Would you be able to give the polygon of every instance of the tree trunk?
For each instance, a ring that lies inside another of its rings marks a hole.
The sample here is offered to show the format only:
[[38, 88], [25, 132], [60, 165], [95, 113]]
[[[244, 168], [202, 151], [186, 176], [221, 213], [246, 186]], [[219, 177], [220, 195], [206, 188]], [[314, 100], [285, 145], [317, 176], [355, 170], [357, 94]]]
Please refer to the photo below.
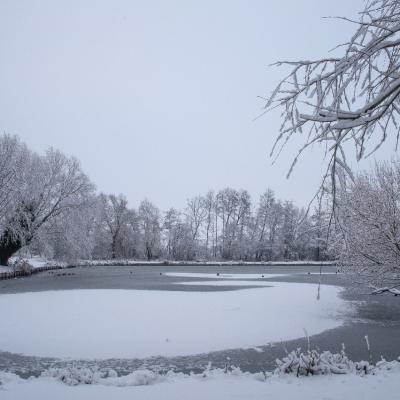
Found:
[[146, 253], [147, 259], [149, 262], [152, 258], [152, 249], [149, 243], [146, 243]]
[[321, 246], [317, 245], [315, 253], [315, 261], [320, 261], [321, 259], [320, 251], [320, 247]]
[[0, 265], [2, 265], [7, 266], [8, 264], [9, 258], [15, 253], [22, 247], [22, 244], [20, 240], [14, 240], [10, 238], [8, 232], [6, 231], [0, 238]]
[[111, 250], [111, 257], [112, 259], [116, 259], [116, 236], [114, 236], [112, 237]]

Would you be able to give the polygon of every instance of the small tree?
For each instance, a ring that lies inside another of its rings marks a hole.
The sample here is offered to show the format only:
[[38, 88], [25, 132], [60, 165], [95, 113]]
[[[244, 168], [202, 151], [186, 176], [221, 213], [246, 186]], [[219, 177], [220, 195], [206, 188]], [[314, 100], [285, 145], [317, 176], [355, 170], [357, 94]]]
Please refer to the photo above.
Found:
[[347, 186], [341, 189], [338, 196], [338, 222], [344, 235], [344, 245], [342, 249], [341, 260], [344, 265], [352, 267], [359, 277], [371, 283], [378, 284], [400, 284], [400, 161], [393, 161], [389, 163], [378, 163], [372, 174], [364, 173], [357, 175], [353, 182], [349, 182]]
[[102, 217], [105, 227], [105, 229], [110, 238], [111, 258], [115, 259], [122, 241], [122, 236], [127, 227], [130, 218], [130, 214], [127, 205], [127, 199], [122, 195], [117, 196], [113, 195], [108, 195], [100, 194], [100, 200]]
[[141, 202], [138, 211], [138, 215], [140, 226], [143, 245], [143, 250], [145, 257], [149, 260], [155, 258], [158, 254], [160, 248], [161, 242], [161, 230], [160, 211], [156, 206], [146, 199]]

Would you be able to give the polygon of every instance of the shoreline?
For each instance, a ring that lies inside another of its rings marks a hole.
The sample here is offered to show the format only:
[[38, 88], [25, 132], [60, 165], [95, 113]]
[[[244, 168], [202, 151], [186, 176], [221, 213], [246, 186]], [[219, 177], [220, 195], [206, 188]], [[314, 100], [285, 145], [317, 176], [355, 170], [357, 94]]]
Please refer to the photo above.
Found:
[[[37, 262], [30, 263], [30, 259], [26, 260], [31, 267], [31, 270], [20, 270], [14, 271], [11, 267], [4, 267], [0, 272], [0, 280], [11, 279], [30, 276], [30, 275], [45, 271], [75, 268], [78, 267], [93, 267], [100, 266], [104, 267], [123, 266], [185, 266], [213, 266], [217, 267], [222, 266], [230, 266], [234, 267], [243, 266], [264, 266], [268, 267], [273, 266], [304, 266], [308, 265], [313, 266], [333, 266], [337, 265], [337, 261], [263, 261], [259, 262], [241, 261], [177, 261], [165, 260], [153, 261], [117, 259], [119, 260], [81, 260], [74, 262], [50, 261], [44, 260]], [[9, 272], [4, 268], [10, 268]]]

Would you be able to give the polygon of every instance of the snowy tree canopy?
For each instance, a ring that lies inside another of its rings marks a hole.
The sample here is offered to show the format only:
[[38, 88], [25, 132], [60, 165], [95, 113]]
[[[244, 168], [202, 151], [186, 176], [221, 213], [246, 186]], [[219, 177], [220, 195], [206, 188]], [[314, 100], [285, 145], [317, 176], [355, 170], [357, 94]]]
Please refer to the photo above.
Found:
[[335, 179], [338, 164], [347, 170], [345, 142], [353, 143], [358, 161], [377, 150], [390, 134], [394, 134], [398, 143], [400, 132], [398, 122], [400, 111], [400, 0], [369, 0], [357, 20], [343, 19], [357, 26], [354, 35], [345, 43], [336, 48], [343, 51], [341, 56], [324, 58], [318, 60], [280, 61], [274, 65], [280, 66], [287, 65], [292, 70], [278, 85], [267, 100], [265, 106], [266, 112], [274, 108], [282, 109], [283, 122], [271, 154], [279, 155], [282, 148], [294, 135], [305, 133], [305, 143], [299, 150], [289, 171], [289, 176], [301, 153], [314, 143], [325, 143], [329, 162], [326, 177], [330, 175], [333, 179], [333, 191], [335, 191]]
[[0, 164], [5, 165], [1, 175], [0, 190], [0, 197], [2, 204], [2, 211], [0, 215], [0, 264], [5, 264], [10, 256], [19, 250], [22, 246], [30, 244], [44, 225], [51, 225], [58, 218], [72, 210], [81, 208], [93, 190], [93, 186], [85, 174], [81, 170], [77, 159], [67, 157], [57, 150], [50, 149], [42, 156], [31, 151], [15, 137], [4, 135], [0, 137]]
[[346, 186], [342, 186], [338, 194], [338, 223], [345, 239], [341, 257], [343, 265], [348, 266], [357, 274], [357, 280], [365, 279], [372, 284], [398, 284], [400, 280], [400, 270], [399, 266], [400, 254], [400, 165], [399, 160], [385, 163], [378, 163], [372, 173], [361, 173], [355, 176], [354, 181], [349, 182]]
[[29, 253], [59, 260], [126, 258], [151, 259], [162, 258], [173, 260], [244, 260], [248, 261], [297, 260], [322, 260], [328, 257], [326, 238], [327, 219], [320, 210], [313, 215], [308, 216], [291, 202], [285, 202], [276, 198], [272, 190], [267, 189], [256, 205], [247, 191], [225, 188], [215, 193], [211, 191], [188, 199], [183, 210], [171, 209], [164, 212], [147, 199], [141, 202], [137, 209], [130, 207], [124, 195], [96, 193], [89, 179], [82, 171], [77, 160], [68, 157], [51, 148], [43, 156], [33, 152], [15, 136], [3, 135], [0, 140], [0, 263], [6, 264], [11, 255]]

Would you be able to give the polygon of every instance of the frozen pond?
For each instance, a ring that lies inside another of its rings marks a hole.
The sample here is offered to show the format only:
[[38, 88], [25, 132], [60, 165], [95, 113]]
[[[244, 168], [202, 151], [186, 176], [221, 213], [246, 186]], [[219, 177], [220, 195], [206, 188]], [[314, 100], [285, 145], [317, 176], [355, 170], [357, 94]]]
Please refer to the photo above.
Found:
[[[122, 290], [110, 289], [55, 291], [0, 295], [0, 314], [2, 318], [2, 331], [0, 337], [0, 349], [12, 352], [38, 356], [82, 358], [141, 358], [155, 356], [182, 356], [236, 348], [260, 346], [282, 340], [286, 341], [304, 336], [304, 328], [311, 334], [316, 334], [343, 324], [340, 313], [345, 307], [345, 302], [339, 298], [339, 289], [333, 286], [325, 288], [324, 296], [318, 301], [309, 284], [272, 282], [266, 287], [233, 291], [209, 292]], [[238, 281], [246, 285], [252, 284], [247, 281]], [[29, 332], [28, 340], [25, 332]]]
[[[398, 299], [387, 296], [372, 297], [350, 292], [346, 287], [346, 283], [333, 267], [324, 267], [322, 277], [317, 266], [246, 267], [183, 267], [126, 266], [81, 268], [42, 273], [31, 277], [0, 282], [0, 312], [3, 318], [0, 348], [0, 369], [12, 370], [24, 375], [34, 374], [52, 365], [65, 365], [85, 357], [84, 365], [97, 364], [114, 368], [122, 374], [143, 367], [161, 370], [174, 369], [178, 371], [199, 370], [211, 361], [214, 366], [222, 366], [226, 363], [238, 365], [244, 370], [255, 371], [273, 368], [275, 357], [282, 357], [285, 348], [290, 350], [306, 344], [304, 329], [310, 334], [312, 345], [337, 352], [344, 342], [350, 356], [355, 359], [368, 358], [363, 336], [368, 335], [372, 344], [373, 357], [378, 360], [381, 354], [390, 359], [397, 357], [400, 346], [400, 309]], [[323, 284], [320, 288], [321, 300], [317, 300], [319, 279]], [[345, 286], [344, 291], [337, 286]]]

